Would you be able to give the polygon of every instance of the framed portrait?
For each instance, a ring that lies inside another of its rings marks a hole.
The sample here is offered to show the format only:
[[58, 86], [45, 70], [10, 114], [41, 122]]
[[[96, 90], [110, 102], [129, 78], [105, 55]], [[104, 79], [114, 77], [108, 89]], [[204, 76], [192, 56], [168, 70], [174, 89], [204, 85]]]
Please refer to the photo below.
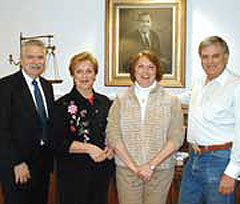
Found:
[[105, 82], [106, 86], [127, 86], [132, 84], [129, 75], [129, 66], [128, 68], [129, 59], [140, 51], [145, 50], [150, 50], [156, 54], [159, 58], [161, 63], [161, 67], [164, 74], [160, 83], [166, 87], [178, 87], [180, 88], [185, 86], [185, 58], [186, 4], [186, 0], [106, 0], [106, 29], [105, 60], [106, 64], [105, 77]]

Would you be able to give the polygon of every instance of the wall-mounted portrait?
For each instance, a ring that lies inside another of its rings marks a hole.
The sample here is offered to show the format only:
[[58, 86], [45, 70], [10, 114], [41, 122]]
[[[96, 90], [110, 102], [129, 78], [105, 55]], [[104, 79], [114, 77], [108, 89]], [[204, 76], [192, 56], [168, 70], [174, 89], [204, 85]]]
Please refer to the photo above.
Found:
[[106, 75], [106, 85], [113, 86], [130, 85], [131, 83], [129, 77], [128, 65], [130, 57], [143, 50], [150, 50], [156, 54], [157, 54], [161, 62], [164, 75], [163, 79], [161, 83], [165, 86], [170, 87], [184, 87], [185, 59], [185, 0], [152, 0], [148, 1], [134, 0], [107, 0], [106, 3]]
[[[159, 9], [145, 8], [129, 8], [127, 9], [121, 9], [119, 14], [120, 22], [127, 22], [120, 24], [119, 37], [119, 46], [120, 50], [119, 55], [119, 73], [128, 73], [128, 62], [130, 57], [135, 54], [143, 50], [151, 50], [157, 54], [161, 60], [163, 68], [163, 72], [168, 74], [172, 73], [172, 16], [172, 8], [162, 8], [160, 13]], [[131, 21], [127, 20], [131, 18]]]

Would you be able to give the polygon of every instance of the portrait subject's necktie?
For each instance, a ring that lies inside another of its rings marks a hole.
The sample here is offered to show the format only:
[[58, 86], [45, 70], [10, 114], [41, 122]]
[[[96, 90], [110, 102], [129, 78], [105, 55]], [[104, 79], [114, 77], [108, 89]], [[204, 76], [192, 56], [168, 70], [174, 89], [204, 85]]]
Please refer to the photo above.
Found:
[[145, 47], [150, 48], [150, 42], [148, 37], [146, 33], [144, 33], [143, 37], [144, 35], [144, 41]]
[[36, 80], [33, 80], [32, 83], [34, 87], [34, 95], [36, 102], [37, 107], [37, 111], [39, 118], [39, 122], [40, 122], [39, 124], [43, 131], [42, 136], [42, 138], [41, 139], [46, 142], [47, 141], [46, 130], [47, 118], [46, 111], [44, 105], [43, 98], [39, 88], [38, 83]]

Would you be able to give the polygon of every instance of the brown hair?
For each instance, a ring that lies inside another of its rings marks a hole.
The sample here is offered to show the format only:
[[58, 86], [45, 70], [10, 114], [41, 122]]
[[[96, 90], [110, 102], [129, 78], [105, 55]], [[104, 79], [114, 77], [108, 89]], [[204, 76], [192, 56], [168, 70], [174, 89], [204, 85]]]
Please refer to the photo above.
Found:
[[76, 68], [75, 66], [83, 61], [87, 60], [88, 61], [92, 64], [93, 64], [95, 74], [99, 73], [98, 72], [98, 63], [96, 59], [91, 53], [87, 52], [82, 52], [72, 57], [70, 61], [69, 70], [71, 75], [73, 76], [75, 68]]
[[156, 80], [159, 81], [162, 79], [162, 75], [163, 75], [161, 63], [158, 56], [156, 54], [149, 50], [145, 50], [141, 51], [135, 55], [132, 56], [129, 61], [128, 68], [129, 66], [130, 79], [134, 82], [136, 81], [135, 72], [135, 67], [137, 62], [141, 57], [145, 57], [151, 61], [156, 67]]

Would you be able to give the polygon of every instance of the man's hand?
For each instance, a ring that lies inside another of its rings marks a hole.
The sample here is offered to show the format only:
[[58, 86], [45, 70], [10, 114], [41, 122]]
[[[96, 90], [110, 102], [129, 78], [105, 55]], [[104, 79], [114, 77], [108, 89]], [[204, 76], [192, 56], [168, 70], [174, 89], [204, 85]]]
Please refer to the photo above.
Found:
[[18, 184], [22, 184], [27, 183], [27, 181], [31, 178], [29, 169], [26, 163], [24, 162], [15, 166], [14, 167], [15, 183]]
[[222, 194], [225, 195], [232, 194], [234, 192], [235, 188], [235, 181], [236, 183], [235, 179], [232, 178], [224, 174], [221, 178], [218, 191]]

